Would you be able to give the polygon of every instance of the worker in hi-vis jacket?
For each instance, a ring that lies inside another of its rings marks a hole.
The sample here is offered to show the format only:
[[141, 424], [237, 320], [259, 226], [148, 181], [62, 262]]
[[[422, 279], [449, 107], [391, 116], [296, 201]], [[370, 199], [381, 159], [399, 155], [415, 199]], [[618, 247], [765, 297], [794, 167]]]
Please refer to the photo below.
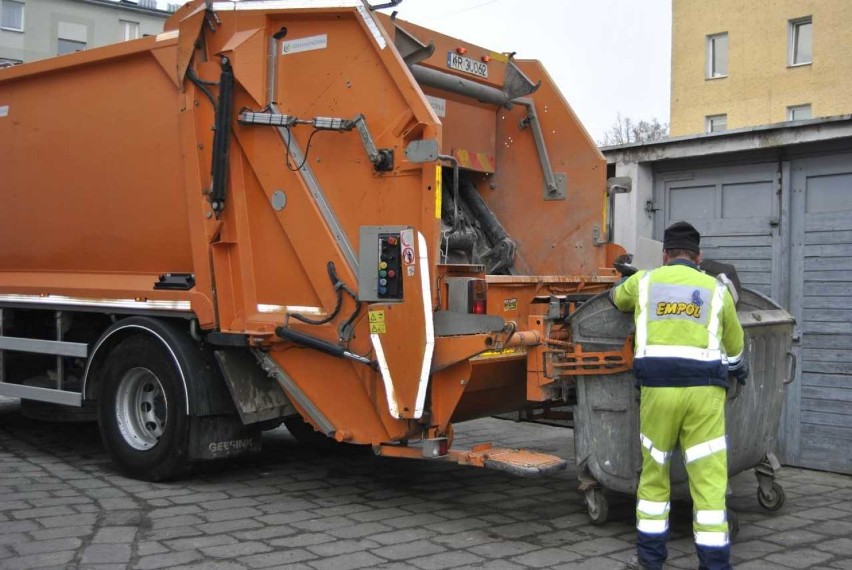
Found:
[[734, 299], [724, 283], [698, 269], [701, 258], [699, 232], [687, 222], [677, 222], [664, 231], [664, 266], [652, 270], [635, 272], [611, 290], [611, 300], [619, 310], [635, 312], [635, 342], [634, 374], [641, 391], [640, 410], [640, 439], [643, 463], [637, 494], [637, 554], [627, 565], [631, 568], [660, 570], [667, 557], [668, 518], [670, 507], [670, 462], [673, 451], [679, 443], [687, 471], [693, 504], [693, 528], [700, 569], [721, 570], [730, 568], [730, 549], [726, 511], [727, 459], [725, 428], [725, 403], [729, 374], [743, 384], [748, 374], [748, 363], [744, 353], [744, 334], [737, 317]]

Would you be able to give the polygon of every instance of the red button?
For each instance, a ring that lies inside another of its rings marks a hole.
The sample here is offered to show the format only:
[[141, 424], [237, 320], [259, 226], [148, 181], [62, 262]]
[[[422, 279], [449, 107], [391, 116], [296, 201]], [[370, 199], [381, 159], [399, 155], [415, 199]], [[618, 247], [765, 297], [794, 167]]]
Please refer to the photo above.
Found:
[[387, 276], [390, 278], [394, 278], [396, 274], [394, 270], [390, 270], [387, 272]]
[[397, 238], [395, 237], [389, 237], [387, 241], [389, 245], [396, 245], [397, 243]]

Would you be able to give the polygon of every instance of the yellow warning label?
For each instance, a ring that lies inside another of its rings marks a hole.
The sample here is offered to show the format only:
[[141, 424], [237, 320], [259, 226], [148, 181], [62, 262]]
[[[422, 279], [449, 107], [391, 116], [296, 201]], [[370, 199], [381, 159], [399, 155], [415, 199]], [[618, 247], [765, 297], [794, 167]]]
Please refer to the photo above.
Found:
[[369, 321], [371, 324], [376, 323], [385, 323], [385, 312], [382, 310], [372, 310], [368, 312], [369, 316]]
[[495, 350], [483, 352], [471, 359], [472, 360], [481, 360], [505, 357], [516, 357], [525, 356], [527, 352], [525, 348], [521, 347], [515, 347], [511, 348], [506, 348], [502, 350]]
[[370, 322], [370, 334], [386, 334], [386, 324], [383, 322]]
[[517, 311], [518, 307], [517, 298], [510, 298], [504, 300], [504, 311], [510, 312]]
[[442, 217], [441, 213], [442, 205], [442, 169], [440, 165], [437, 165], [436, 168], [435, 191], [435, 215], [436, 219], [440, 219]]

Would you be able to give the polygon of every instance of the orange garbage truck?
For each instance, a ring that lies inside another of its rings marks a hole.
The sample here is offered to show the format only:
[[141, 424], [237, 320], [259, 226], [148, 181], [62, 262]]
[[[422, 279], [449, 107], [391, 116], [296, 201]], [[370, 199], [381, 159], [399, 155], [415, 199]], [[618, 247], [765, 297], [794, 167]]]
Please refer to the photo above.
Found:
[[0, 392], [57, 419], [72, 410], [97, 416], [105, 447], [123, 472], [156, 481], [181, 476], [196, 462], [256, 452], [262, 431], [283, 423], [299, 438], [368, 445], [381, 456], [433, 459], [538, 474], [565, 465], [559, 457], [483, 444], [464, 451], [452, 447], [454, 423], [531, 406], [571, 401], [575, 375], [626, 372], [631, 360], [629, 345], [602, 352], [585, 352], [572, 342], [566, 319], [581, 302], [611, 286], [618, 276], [612, 265], [621, 248], [611, 244], [611, 196], [624, 187], [607, 183], [605, 161], [540, 63], [496, 52], [379, 13], [365, 1], [193, 1], [176, 11], [159, 35], [0, 70]]

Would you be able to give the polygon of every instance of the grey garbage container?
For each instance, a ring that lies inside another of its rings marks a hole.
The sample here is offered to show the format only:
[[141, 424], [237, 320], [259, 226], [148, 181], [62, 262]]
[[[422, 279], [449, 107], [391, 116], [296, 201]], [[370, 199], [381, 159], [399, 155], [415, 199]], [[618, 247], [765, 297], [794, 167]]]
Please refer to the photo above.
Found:
[[[751, 370], [746, 386], [742, 387], [735, 383], [729, 390], [726, 411], [729, 475], [733, 476], [753, 467], [758, 480], [758, 501], [767, 510], [778, 510], [784, 503], [784, 491], [774, 479], [780, 466], [775, 453], [785, 386], [795, 377], [795, 362], [791, 350], [794, 318], [771, 299], [749, 289], [743, 289], [738, 305], [738, 316], [745, 330]], [[597, 374], [576, 377], [576, 406], [574, 412], [574, 434], [580, 489], [584, 493], [591, 521], [597, 525], [607, 521], [608, 507], [603, 488], [623, 493], [635, 494], [642, 462], [639, 438], [639, 394], [631, 371], [611, 375]], [[585, 351], [612, 351], [621, 348], [634, 329], [632, 315], [623, 313], [612, 306], [605, 293], [586, 301], [569, 319], [573, 341]], [[671, 471], [673, 498], [688, 496], [687, 476], [680, 453], [674, 453]]]

